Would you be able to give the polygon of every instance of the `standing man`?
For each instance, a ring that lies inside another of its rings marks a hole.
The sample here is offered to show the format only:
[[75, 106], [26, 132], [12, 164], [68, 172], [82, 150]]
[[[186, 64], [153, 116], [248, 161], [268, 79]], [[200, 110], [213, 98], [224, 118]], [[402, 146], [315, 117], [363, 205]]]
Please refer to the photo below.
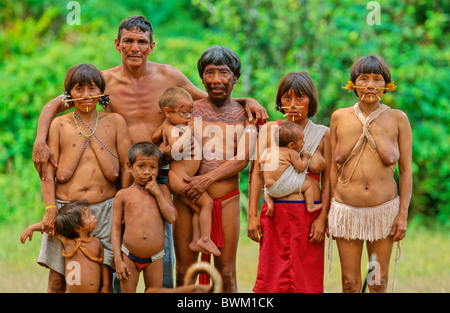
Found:
[[[164, 116], [160, 111], [158, 102], [160, 96], [165, 89], [172, 87], [181, 87], [188, 91], [195, 100], [204, 98], [207, 94], [199, 89], [188, 80], [186, 76], [173, 66], [149, 62], [148, 58], [154, 50], [153, 31], [151, 23], [144, 16], [131, 16], [120, 23], [118, 31], [118, 36], [115, 40], [115, 46], [122, 58], [122, 64], [102, 72], [106, 82], [106, 88], [104, 93], [109, 95], [111, 100], [106, 110], [121, 114], [127, 123], [129, 131], [133, 144], [140, 141], [147, 141], [152, 142], [152, 134], [163, 122]], [[61, 95], [48, 103], [44, 106], [39, 119], [38, 129], [33, 151], [33, 161], [36, 169], [42, 179], [49, 162], [57, 166], [52, 153], [46, 143], [49, 127], [52, 120], [57, 113], [68, 109], [61, 100]], [[165, 272], [163, 286], [170, 288], [174, 286], [172, 277], [173, 261], [172, 236], [171, 225], [166, 223], [166, 239], [164, 265]], [[253, 121], [269, 118], [265, 109], [253, 100], [249, 99], [243, 99], [238, 102], [246, 102], [245, 111], [252, 118], [252, 111], [256, 116]], [[166, 160], [170, 160], [170, 147], [162, 149]]]
[[[194, 103], [194, 132], [200, 140], [203, 154], [197, 176], [185, 179], [188, 183], [184, 190], [185, 196], [194, 201], [205, 191], [214, 199], [212, 222], [211, 238], [221, 251], [221, 256], [214, 256], [214, 265], [222, 275], [224, 292], [237, 292], [236, 273], [236, 258], [240, 226], [239, 173], [247, 166], [249, 159], [253, 152], [257, 137], [256, 127], [249, 122], [244, 107], [231, 98], [231, 92], [241, 73], [241, 63], [235, 53], [224, 47], [212, 46], [202, 54], [197, 67], [208, 96]], [[188, 249], [192, 235], [192, 210], [176, 196], [173, 201], [178, 211], [178, 218], [174, 225], [174, 239], [176, 258], [177, 285], [181, 285], [188, 267], [197, 261], [198, 253]], [[201, 126], [198, 130], [195, 121], [201, 119]]]

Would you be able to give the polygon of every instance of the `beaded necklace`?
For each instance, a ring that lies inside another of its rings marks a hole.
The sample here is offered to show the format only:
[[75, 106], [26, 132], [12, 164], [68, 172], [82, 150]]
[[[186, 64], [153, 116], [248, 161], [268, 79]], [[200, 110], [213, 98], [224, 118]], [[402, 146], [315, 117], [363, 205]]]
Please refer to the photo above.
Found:
[[146, 189], [144, 187], [136, 186], [131, 185], [131, 186], [128, 187], [131, 188], [135, 188], [145, 191]]
[[[79, 133], [79, 136], [87, 139], [87, 141], [83, 149], [83, 153], [84, 152], [92, 136], [96, 138], [105, 149], [113, 156], [118, 159], [120, 158], [115, 154], [99, 139], [95, 133], [97, 127], [98, 121], [99, 113], [100, 112], [96, 111], [97, 115], [96, 114], [96, 119], [92, 128], [85, 123], [73, 112], [74, 116], [74, 120]], [[77, 120], [81, 122], [84, 125], [90, 130], [91, 130], [91, 134], [87, 135], [84, 134], [79, 127]]]

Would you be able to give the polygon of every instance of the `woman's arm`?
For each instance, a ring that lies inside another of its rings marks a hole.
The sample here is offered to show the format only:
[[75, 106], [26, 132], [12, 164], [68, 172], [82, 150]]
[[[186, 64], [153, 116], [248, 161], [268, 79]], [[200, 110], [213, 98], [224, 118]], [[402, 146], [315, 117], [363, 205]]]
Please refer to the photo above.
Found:
[[261, 127], [257, 142], [255, 156], [256, 154], [256, 160], [252, 161], [250, 169], [249, 186], [248, 228], [247, 236], [256, 242], [260, 242], [262, 231], [260, 220], [257, 213], [259, 202], [264, 184], [263, 172], [260, 163], [264, 163], [264, 168], [267, 170], [274, 170], [277, 165], [279, 160], [266, 160], [267, 156], [267, 149], [271, 147], [274, 139], [274, 132], [277, 126], [277, 122], [268, 122]]
[[132, 184], [132, 177], [131, 173], [128, 169], [127, 163], [128, 157], [128, 151], [132, 143], [131, 138], [129, 134], [128, 129], [126, 122], [123, 117], [117, 114], [118, 122], [117, 121], [116, 142], [119, 159], [120, 165], [120, 170], [121, 188], [126, 188]]
[[330, 137], [331, 153], [330, 151], [331, 157], [331, 165], [329, 173], [330, 177], [330, 188], [331, 192], [330, 197], [331, 199], [335, 197], [336, 183], [337, 185], [338, 175], [338, 171], [337, 164], [335, 160], [335, 153], [337, 142], [337, 135], [336, 133], [338, 124], [336, 114], [336, 112], [334, 112], [331, 117], [330, 124]]
[[46, 169], [49, 165], [53, 165], [53, 167], [57, 167], [57, 160], [51, 150], [47, 144], [47, 138], [52, 120], [53, 120], [57, 113], [62, 112], [74, 106], [71, 103], [67, 108], [64, 102], [62, 102], [62, 96], [58, 96], [46, 104], [43, 108], [40, 115], [38, 122], [37, 133], [34, 144], [32, 157], [34, 165], [41, 179], [45, 179], [45, 175]]
[[[42, 231], [49, 233], [53, 233], [57, 212], [56, 204], [55, 185], [55, 167], [51, 164], [43, 168], [44, 171], [41, 185], [43, 197], [46, 209], [45, 214], [42, 221]], [[57, 128], [56, 123], [51, 123], [50, 130], [47, 142], [47, 145], [54, 156], [55, 160], [59, 161], [59, 132]]]
[[411, 163], [412, 157], [412, 133], [409, 121], [406, 115], [402, 111], [397, 111], [399, 123], [399, 133], [398, 140], [400, 156], [398, 163], [399, 167], [399, 188], [400, 206], [398, 215], [394, 221], [391, 233], [394, 241], [402, 240], [406, 234], [408, 210], [412, 192], [412, 167]]
[[256, 160], [251, 163], [251, 173], [249, 181], [249, 195], [248, 218], [248, 229], [247, 233], [248, 237], [256, 242], [260, 242], [262, 234], [261, 224], [257, 212], [264, 182], [262, 173], [260, 167], [259, 162]]
[[319, 215], [317, 219], [312, 223], [309, 236], [310, 236], [310, 241], [313, 242], [318, 243], [324, 240], [327, 219], [330, 206], [331, 194], [330, 176], [331, 160], [331, 151], [330, 132], [331, 131], [327, 130], [324, 135], [322, 141], [323, 146], [322, 150], [322, 154], [326, 162], [325, 168], [322, 172], [321, 183], [321, 197], [322, 207]]

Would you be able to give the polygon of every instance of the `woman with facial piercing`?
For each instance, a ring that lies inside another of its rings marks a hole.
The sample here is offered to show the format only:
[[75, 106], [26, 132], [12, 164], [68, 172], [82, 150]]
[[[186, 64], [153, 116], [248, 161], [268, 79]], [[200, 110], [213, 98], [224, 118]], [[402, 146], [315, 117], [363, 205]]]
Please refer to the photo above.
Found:
[[[284, 114], [285, 120], [267, 122], [262, 126], [258, 138], [257, 161], [252, 163], [250, 179], [248, 237], [260, 244], [257, 276], [253, 291], [259, 293], [321, 293], [324, 289], [323, 279], [324, 275], [324, 248], [326, 224], [330, 200], [330, 181], [329, 174], [331, 163], [331, 147], [328, 127], [314, 123], [311, 119], [316, 113], [318, 108], [318, 95], [311, 77], [305, 72], [292, 72], [283, 77], [278, 86], [275, 108]], [[304, 143], [303, 150], [310, 153], [307, 169], [301, 173], [288, 169], [270, 188], [272, 192], [276, 190], [277, 197], [266, 197], [258, 217], [259, 200], [263, 191], [268, 193], [269, 186], [265, 186], [263, 171], [268, 169], [259, 166], [259, 160], [263, 159], [264, 147], [271, 148], [276, 144], [276, 129], [284, 124], [286, 120], [296, 124], [304, 130]], [[321, 209], [313, 212], [308, 212], [303, 193], [294, 190], [308, 180], [313, 192], [314, 203], [322, 205]], [[267, 213], [273, 208], [273, 216]], [[284, 178], [296, 176], [293, 180]]]
[[[364, 242], [366, 242], [369, 259], [376, 257], [379, 275], [368, 285], [370, 292], [386, 292], [387, 288], [389, 265], [394, 242], [398, 242], [397, 249], [397, 260], [401, 253], [400, 241], [405, 237], [407, 225], [407, 217], [412, 189], [412, 171], [411, 167], [412, 137], [411, 128], [406, 114], [398, 109], [393, 109], [380, 102], [384, 94], [396, 89], [389, 68], [384, 60], [375, 54], [359, 58], [351, 67], [350, 79], [344, 88], [354, 92], [358, 100], [353, 106], [336, 110], [331, 116], [330, 127], [332, 152], [331, 181], [331, 203], [328, 221], [330, 236], [336, 240], [341, 264], [342, 292], [359, 292], [362, 284], [361, 275], [361, 258]], [[399, 189], [393, 175], [397, 163], [399, 171]]]
[[[50, 269], [49, 278], [48, 292], [65, 292], [66, 288], [64, 259], [61, 253], [63, 245], [54, 235], [55, 220], [60, 207], [67, 203], [83, 200], [87, 202], [90, 212], [97, 218], [97, 228], [92, 231], [92, 235], [100, 239], [104, 248], [103, 264], [109, 266], [110, 278], [108, 282], [112, 282], [113, 256], [111, 245], [111, 231], [113, 208], [113, 202], [118, 186], [127, 187], [132, 183], [130, 172], [126, 170], [128, 148], [132, 145], [126, 122], [120, 114], [100, 112], [96, 109], [99, 101], [105, 106], [109, 98], [103, 94], [105, 87], [105, 82], [100, 71], [95, 66], [88, 64], [80, 64], [72, 67], [67, 72], [64, 84], [65, 89], [63, 100], [66, 104], [73, 103], [75, 107], [75, 111], [56, 117], [51, 124], [47, 143], [57, 163], [57, 168], [52, 165], [46, 167], [42, 182], [42, 191], [45, 204], [45, 213], [42, 223], [43, 238], [38, 260], [39, 264]], [[112, 291], [112, 284], [107, 290]]]

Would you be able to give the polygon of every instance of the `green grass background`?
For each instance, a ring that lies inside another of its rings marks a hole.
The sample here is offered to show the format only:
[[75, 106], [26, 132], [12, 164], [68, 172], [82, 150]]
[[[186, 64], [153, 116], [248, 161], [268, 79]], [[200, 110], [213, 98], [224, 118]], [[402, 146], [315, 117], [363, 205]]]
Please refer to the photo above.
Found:
[[[433, 230], [427, 229], [422, 226], [409, 225], [407, 236], [402, 242], [402, 258], [398, 261], [396, 275], [394, 293], [446, 293], [450, 291], [450, 261], [449, 234], [444, 230]], [[0, 293], [46, 293], [48, 270], [40, 266], [36, 262], [39, 252], [42, 235], [35, 232], [32, 241], [21, 244], [19, 238], [25, 226], [21, 225], [4, 225], [0, 230], [0, 275], [2, 283], [0, 285]], [[246, 237], [246, 223], [243, 219], [241, 227], [241, 233], [238, 251], [238, 258], [237, 273], [238, 289], [240, 293], [251, 292], [255, 281], [258, 259], [258, 244]], [[326, 293], [341, 293], [340, 270], [339, 259], [335, 242], [333, 243], [332, 271], [328, 282], [328, 259], [325, 260], [324, 285]], [[394, 268], [395, 244], [391, 263], [388, 292], [391, 292]], [[362, 276], [366, 272], [367, 257], [364, 253], [362, 263]], [[138, 292], [142, 292], [144, 289], [141, 277]], [[327, 259], [328, 239], [327, 237], [325, 256]]]

